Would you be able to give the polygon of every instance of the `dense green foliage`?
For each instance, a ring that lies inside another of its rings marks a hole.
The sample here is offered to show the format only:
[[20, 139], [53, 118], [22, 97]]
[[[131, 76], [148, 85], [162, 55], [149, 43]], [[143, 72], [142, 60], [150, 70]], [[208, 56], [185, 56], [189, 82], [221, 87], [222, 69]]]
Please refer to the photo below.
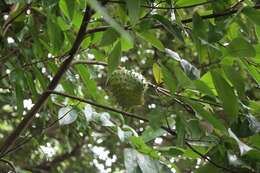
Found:
[[[259, 0], [123, 0], [116, 1], [103, 0], [1, 0], [0, 5], [0, 156], [0, 172], [42, 173], [46, 172], [73, 173], [87, 172], [116, 173], [181, 173], [185, 172], [208, 173], [222, 173], [260, 172], [260, 4]], [[118, 72], [122, 67], [132, 71]]]

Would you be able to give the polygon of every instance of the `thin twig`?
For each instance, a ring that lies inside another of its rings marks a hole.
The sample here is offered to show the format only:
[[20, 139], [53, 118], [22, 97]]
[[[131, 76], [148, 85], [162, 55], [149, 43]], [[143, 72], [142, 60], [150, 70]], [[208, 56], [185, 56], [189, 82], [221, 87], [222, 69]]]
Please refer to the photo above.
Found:
[[[86, 30], [87, 27], [91, 17], [94, 13], [94, 12], [88, 5], [85, 10], [84, 16], [78, 33], [76, 37], [75, 41], [72, 47], [69, 52], [69, 57], [62, 63], [57, 72], [50, 83], [47, 88], [47, 90], [54, 90], [60, 81], [64, 73], [69, 69], [70, 65], [74, 58], [74, 57], [78, 50], [82, 41], [83, 41]], [[31, 123], [34, 118], [34, 116], [41, 108], [48, 98], [50, 94], [49, 92], [43, 92], [38, 99], [32, 108], [24, 117], [24, 118], [5, 140], [0, 148], [0, 154], [5, 153], [8, 149], [12, 147], [16, 140], [20, 135]]]
[[20, 16], [29, 8], [30, 8], [31, 4], [30, 2], [30, 4], [26, 4], [24, 8], [12, 18], [8, 19], [3, 25], [2, 29], [1, 30], [2, 35], [6, 35], [5, 34], [7, 31], [11, 23], [13, 22]]
[[9, 172], [12, 173], [16, 173], [16, 170], [14, 165], [9, 161], [4, 159], [0, 159], [0, 162], [4, 162], [4, 163], [8, 164], [8, 165], [12, 170], [14, 172]]
[[198, 151], [191, 145], [187, 142], [184, 143], [189, 147], [187, 148], [189, 148], [195, 153], [197, 154], [202, 158], [206, 160], [210, 163], [216, 167], [229, 172], [234, 173], [238, 173], [238, 172], [229, 168], [223, 166], [216, 163], [208, 157], [209, 156], [204, 155]]
[[[149, 120], [135, 114], [127, 112], [121, 110], [106, 106], [98, 104], [89, 100], [88, 100], [74, 96], [68, 94], [55, 91], [48, 91], [52, 94], [54, 94], [62, 96], [73, 99], [77, 100], [81, 102], [87, 103], [93, 106], [97, 107], [111, 111], [115, 112], [120, 113], [123, 115], [137, 119], [142, 120], [146, 122], [149, 122]], [[205, 156], [195, 149], [187, 142], [184, 143], [193, 151], [199, 155], [203, 158], [207, 160], [212, 164], [217, 167], [230, 172], [234, 173], [236, 172], [230, 169], [217, 164], [209, 158]], [[163, 126], [160, 127], [169, 133], [174, 136], [176, 136], [176, 132], [174, 131], [170, 128]]]
[[[24, 140], [12, 148], [10, 149], [6, 152], [0, 156], [0, 157], [4, 157], [6, 155], [14, 152], [15, 151], [16, 151], [23, 146], [29, 142], [34, 136], [30, 136], [28, 137], [28, 136], [24, 138], [28, 138]], [[59, 118], [54, 121], [49, 125], [48, 126], [41, 129], [41, 134], [39, 135], [43, 135], [44, 134], [46, 130], [50, 128], [56, 124], [57, 124], [58, 121], [62, 119], [76, 107], [74, 106], [76, 106], [81, 102], [76, 103], [78, 104], [73, 105], [73, 107], [65, 113]]]
[[[202, 15], [201, 17], [202, 19], [206, 19], [217, 18], [231, 15], [237, 12], [239, 10], [235, 9], [232, 10], [228, 9], [227, 9], [227, 11], [218, 13], [215, 13], [207, 15]], [[101, 27], [97, 27], [93, 29], [89, 29], [86, 33], [86, 36], [90, 34], [94, 34], [93, 33], [106, 31], [106, 30], [111, 28], [111, 26], [99, 26]], [[192, 22], [193, 19], [192, 18], [189, 18], [181, 20], [182, 23], [184, 24]], [[154, 29], [161, 28], [164, 26], [160, 24], [157, 24], [152, 27]], [[256, 5], [251, 8], [260, 9], [260, 4]], [[124, 29], [128, 30], [129, 28], [129, 26], [125, 26]]]
[[91, 105], [96, 107], [108, 110], [122, 114], [127, 116], [130, 117], [148, 122], [148, 119], [142, 117], [134, 114], [132, 113], [126, 112], [121, 110], [106, 106], [99, 104], [90, 100], [85, 99], [81, 98], [75, 96], [60, 92], [54, 91], [45, 91], [51, 94], [59, 95], [65, 97], [80, 101], [81, 102], [83, 102]]
[[105, 66], [109, 65], [105, 62], [90, 60], [75, 60], [77, 61], [73, 61], [71, 65], [83, 64], [92, 65], [100, 65]]
[[[167, 10], [182, 9], [191, 8], [204, 5], [211, 3], [213, 3], [217, 1], [215, 0], [210, 0], [208, 1], [207, 1], [195, 4], [184, 6], [168, 7], [161, 7], [153, 6], [145, 5], [141, 5], [141, 7], [146, 8], [152, 9], [163, 10]], [[125, 4], [125, 1], [121, 1], [111, 0], [112, 1], [108, 1], [108, 3], [123, 4]]]

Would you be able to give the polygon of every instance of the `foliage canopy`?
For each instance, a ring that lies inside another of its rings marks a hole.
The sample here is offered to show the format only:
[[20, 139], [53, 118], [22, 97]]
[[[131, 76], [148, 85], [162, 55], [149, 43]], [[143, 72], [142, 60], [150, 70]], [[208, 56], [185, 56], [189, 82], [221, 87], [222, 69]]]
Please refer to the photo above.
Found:
[[[115, 0], [2, 0], [0, 4], [0, 120], [0, 172], [76, 172], [150, 173], [215, 172], [222, 173], [260, 172], [260, 42], [260, 0]], [[122, 77], [120, 73], [116, 73], [116, 84], [114, 90], [121, 99], [116, 99], [109, 88], [109, 80], [115, 71], [123, 68], [134, 71], [131, 79], [127, 75]], [[127, 102], [134, 99], [138, 100], [137, 104]], [[131, 105], [131, 107], [123, 107], [119, 105]], [[146, 84], [138, 83], [140, 79]], [[121, 94], [122, 90], [129, 93]]]

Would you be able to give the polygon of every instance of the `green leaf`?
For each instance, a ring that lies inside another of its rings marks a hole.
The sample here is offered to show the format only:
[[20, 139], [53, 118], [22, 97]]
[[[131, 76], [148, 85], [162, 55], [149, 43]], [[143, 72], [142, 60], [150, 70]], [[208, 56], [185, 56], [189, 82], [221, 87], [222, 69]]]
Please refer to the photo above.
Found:
[[199, 70], [189, 62], [187, 60], [183, 59], [181, 59], [180, 63], [183, 69], [186, 74], [191, 80], [195, 80], [200, 78], [200, 70]]
[[223, 123], [210, 112], [205, 110], [202, 105], [193, 101], [188, 100], [184, 100], [195, 110], [195, 112], [205, 120], [207, 121], [215, 127], [213, 128], [220, 130], [220, 132], [224, 133], [228, 132], [227, 131]]
[[33, 96], [33, 101], [34, 99], [35, 97], [36, 99], [37, 93], [37, 92], [35, 84], [33, 80], [33, 77], [31, 73], [27, 72], [25, 72], [25, 76], [26, 82], [30, 91], [31, 92]]
[[238, 145], [240, 150], [240, 154], [243, 155], [247, 153], [248, 152], [254, 148], [249, 147], [247, 144], [246, 144], [239, 140], [239, 138], [233, 133], [231, 129], [228, 129], [228, 130], [230, 137], [231, 137], [236, 141]]
[[60, 0], [59, 2], [59, 6], [61, 10], [65, 15], [66, 17], [72, 20], [73, 18], [75, 6], [76, 1], [74, 0]]
[[238, 118], [231, 126], [232, 131], [239, 137], [241, 138], [245, 138], [251, 136], [260, 132], [260, 123], [253, 115], [247, 114], [245, 116], [241, 117]]
[[205, 2], [208, 0], [177, 0], [176, 3], [177, 6], [186, 6], [193, 5]]
[[140, 137], [132, 136], [128, 138], [130, 139], [129, 140], [134, 147], [140, 152], [148, 155], [153, 158], [158, 159], [159, 159], [159, 156], [157, 152], [152, 148], [146, 144], [145, 143]]
[[107, 46], [112, 44], [116, 41], [119, 36], [117, 32], [113, 29], [108, 29], [108, 30], [104, 32], [102, 39], [99, 45], [100, 46]]
[[238, 99], [234, 92], [232, 88], [228, 83], [221, 75], [217, 70], [212, 70], [211, 73], [213, 81], [219, 97], [221, 100], [223, 104], [224, 110], [226, 113], [231, 122], [235, 120], [236, 119], [238, 115], [239, 107]]
[[60, 52], [62, 47], [63, 47], [64, 35], [59, 26], [57, 21], [53, 21], [49, 18], [53, 18], [50, 16], [48, 16], [47, 25], [48, 30], [48, 34], [50, 41], [53, 53], [54, 54], [56, 55], [57, 54]]
[[102, 124], [102, 126], [108, 127], [112, 127], [116, 125], [109, 119], [111, 119], [109, 113], [105, 112], [101, 112], [103, 113], [99, 113], [100, 117], [100, 120]]
[[248, 160], [246, 161], [250, 161], [254, 163], [259, 163], [260, 161], [260, 151], [257, 149], [253, 149], [251, 150], [246, 153], [245, 154], [243, 157], [243, 159]]
[[185, 128], [186, 126], [185, 120], [181, 119], [183, 118], [179, 116], [181, 115], [178, 115], [175, 121], [176, 121], [176, 128], [177, 134], [177, 138], [176, 142], [177, 146], [182, 146], [183, 148], [184, 144], [184, 140], [186, 132]]
[[117, 130], [117, 136], [119, 137], [120, 141], [124, 142], [127, 138], [131, 136], [133, 134], [129, 131], [126, 131], [122, 130], [118, 125]]
[[124, 149], [124, 156], [126, 171], [128, 173], [140, 173], [138, 172], [145, 173], [173, 173], [170, 168], [158, 161], [153, 159], [146, 155], [140, 153], [133, 149], [132, 149], [126, 148], [128, 149]]
[[49, 81], [47, 80], [39, 70], [38, 68], [34, 67], [33, 68], [33, 72], [36, 77], [36, 78], [40, 83], [42, 91], [43, 90], [47, 88], [47, 85]]
[[162, 79], [162, 73], [160, 68], [158, 64], [154, 63], [153, 66], [153, 73], [155, 80], [157, 84], [161, 84], [163, 80]]
[[129, 16], [131, 24], [134, 25], [137, 23], [140, 15], [141, 0], [125, 0]]
[[162, 123], [162, 121], [164, 114], [161, 110], [157, 109], [153, 110], [149, 113], [149, 122], [150, 126], [154, 129], [156, 129], [160, 128], [160, 127]]
[[158, 137], [164, 134], [165, 132], [166, 131], [160, 128], [156, 129], [154, 129], [150, 127], [149, 127], [147, 128], [146, 128], [142, 134], [141, 138], [142, 138], [144, 142], [148, 142], [156, 138], [157, 137]]
[[74, 85], [73, 84], [70, 80], [66, 79], [68, 80], [63, 80], [60, 82], [62, 86], [66, 92], [66, 93], [70, 94], [75, 95], [74, 90]]
[[83, 19], [83, 13], [81, 11], [77, 10], [76, 10], [74, 14], [72, 22], [74, 26], [75, 25], [77, 29], [79, 29]]
[[181, 58], [178, 53], [173, 51], [170, 49], [166, 48], [165, 51], [170, 57], [174, 59], [174, 60], [179, 62], [182, 68], [188, 77], [192, 80], [199, 79], [200, 77], [200, 70], [199, 70], [189, 62], [186, 60]]
[[241, 37], [236, 37], [238, 38], [233, 39], [229, 45], [227, 47], [227, 53], [232, 56], [240, 58], [250, 57], [254, 57], [256, 56], [256, 52], [254, 48], [251, 43], [250, 43]]
[[[192, 150], [190, 149], [186, 149], [184, 152], [183, 156], [186, 157], [195, 159], [197, 158], [201, 158], [201, 156], [196, 153]], [[193, 148], [200, 153], [204, 155], [206, 155], [209, 149], [206, 147], [201, 146], [197, 145], [193, 145]]]
[[163, 75], [163, 80], [167, 87], [171, 92], [171, 93], [175, 93], [177, 86], [177, 80], [175, 76], [164, 66], [161, 67]]
[[121, 37], [121, 43], [122, 51], [126, 51], [126, 52], [133, 48], [135, 46], [133, 44], [129, 44], [129, 42], [123, 37]]
[[[89, 95], [93, 97], [91, 98], [96, 98], [97, 94], [96, 88], [96, 84], [94, 80], [91, 79], [90, 74], [86, 66], [82, 64], [78, 64], [76, 65], [75, 66], [75, 67], [80, 76], [82, 80], [82, 81], [86, 88], [85, 90], [86, 95]], [[84, 89], [83, 90], [84, 92]]]
[[58, 117], [60, 126], [61, 125], [67, 125], [72, 123], [77, 119], [78, 115], [76, 111], [74, 110], [73, 109], [71, 106], [67, 106], [67, 107], [60, 108], [58, 112]]
[[176, 65], [174, 68], [174, 72], [178, 82], [178, 87], [183, 88], [191, 88], [193, 85], [192, 81], [188, 78], [188, 76], [184, 73], [180, 67]]
[[180, 147], [172, 146], [170, 147], [161, 147], [157, 149], [157, 150], [165, 156], [176, 157], [180, 155], [184, 154], [185, 150]]
[[256, 67], [252, 65], [251, 66], [248, 62], [244, 61], [243, 62], [243, 63], [252, 77], [257, 83], [259, 86], [260, 84], [260, 70]]
[[203, 121], [195, 119], [190, 119], [192, 120], [189, 120], [187, 125], [185, 126], [188, 126], [188, 129], [191, 137], [195, 139], [200, 139], [202, 137], [203, 133], [200, 123]]
[[133, 45], [133, 40], [130, 34], [121, 27], [114, 19], [109, 16], [106, 9], [100, 5], [100, 3], [96, 0], [87, 0], [88, 4], [98, 13], [104, 18], [106, 22], [110, 24], [111, 26], [112, 27], [127, 41], [129, 45]]
[[242, 11], [251, 21], [257, 25], [259, 25], [260, 27], [260, 11], [255, 9], [251, 7], [245, 7]]
[[219, 173], [223, 171], [219, 168], [218, 168], [215, 166], [209, 163], [204, 165], [203, 165], [197, 169], [195, 173], [210, 173], [208, 172], [213, 173]]
[[164, 51], [164, 47], [160, 40], [155, 37], [154, 34], [153, 34], [149, 32], [140, 32], [142, 33], [137, 33], [138, 36], [144, 40], [150, 43], [155, 47], [161, 51]]
[[195, 84], [196, 89], [205, 94], [210, 96], [214, 96], [214, 94], [207, 84], [201, 80], [195, 80], [194, 82], [193, 80], [194, 86]]
[[57, 22], [62, 31], [64, 31], [68, 30], [71, 26], [64, 21], [62, 17], [57, 17]]
[[198, 39], [199, 38], [203, 39], [204, 40], [208, 40], [208, 36], [207, 38], [208, 35], [206, 29], [207, 29], [207, 25], [206, 24], [198, 13], [194, 13], [193, 18], [193, 29], [192, 31], [194, 38]]
[[22, 116], [23, 114], [24, 107], [23, 103], [23, 99], [24, 95], [23, 94], [23, 90], [21, 85], [18, 79], [15, 83], [15, 93], [16, 99], [17, 113], [20, 115], [18, 116]]
[[121, 57], [121, 45], [120, 40], [118, 41], [117, 42], [111, 51], [108, 58], [108, 69], [110, 75], [118, 66], [119, 66]]
[[174, 23], [171, 22], [166, 18], [160, 15], [156, 14], [152, 16], [157, 20], [157, 21], [161, 23], [164, 28], [174, 37], [177, 37], [179, 40], [180, 41], [183, 43], [184, 43], [184, 39], [182, 35], [182, 30], [180, 26], [178, 26], [178, 24], [174, 22]]
[[225, 65], [224, 67], [223, 65], [223, 67], [225, 74], [232, 83], [236, 89], [238, 93], [238, 94], [242, 99], [245, 95], [245, 84], [240, 72], [235, 70], [232, 66]]
[[136, 156], [136, 150], [130, 149], [131, 148], [127, 148], [125, 149], [124, 150], [124, 162], [127, 173], [142, 173], [142, 172], [138, 164]]

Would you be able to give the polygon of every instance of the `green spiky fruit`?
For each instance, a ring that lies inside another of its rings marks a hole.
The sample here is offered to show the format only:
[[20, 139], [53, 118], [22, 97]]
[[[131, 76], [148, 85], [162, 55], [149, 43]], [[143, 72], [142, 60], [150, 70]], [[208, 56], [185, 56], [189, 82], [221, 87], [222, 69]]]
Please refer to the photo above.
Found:
[[113, 72], [109, 80], [109, 83], [110, 89], [113, 95], [121, 106], [125, 108], [130, 108], [137, 105], [142, 105], [144, 102], [144, 94], [146, 90], [147, 86], [147, 83], [144, 77], [139, 73], [132, 71], [131, 71], [124, 69], [120, 69]]

